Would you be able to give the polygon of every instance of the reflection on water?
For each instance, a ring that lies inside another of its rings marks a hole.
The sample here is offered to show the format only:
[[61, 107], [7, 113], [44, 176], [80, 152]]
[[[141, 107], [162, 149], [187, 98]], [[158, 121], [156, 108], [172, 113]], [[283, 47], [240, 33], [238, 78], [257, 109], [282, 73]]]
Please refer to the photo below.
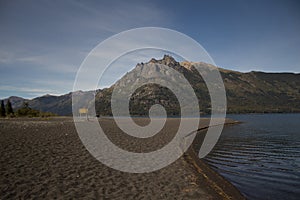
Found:
[[230, 181], [249, 199], [300, 199], [300, 114], [248, 114], [246, 115], [228, 115], [227, 117], [244, 122], [244, 123], [237, 125], [225, 127], [219, 141], [213, 151], [204, 159], [217, 171]]

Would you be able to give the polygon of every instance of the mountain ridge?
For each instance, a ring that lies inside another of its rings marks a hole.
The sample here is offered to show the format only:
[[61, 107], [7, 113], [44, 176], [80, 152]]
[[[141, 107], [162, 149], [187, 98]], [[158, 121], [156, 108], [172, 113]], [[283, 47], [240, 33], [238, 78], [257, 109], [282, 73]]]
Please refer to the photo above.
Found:
[[[235, 113], [292, 112], [300, 112], [300, 73], [296, 73], [282, 72], [283, 73], [253, 71], [249, 72], [241, 72], [219, 68], [226, 90], [228, 106], [228, 113]], [[163, 105], [166, 109], [169, 115], [180, 115], [180, 108], [177, 100], [174, 94], [166, 88], [149, 84], [136, 90], [130, 99], [130, 113], [133, 115], [148, 115], [149, 108], [154, 104], [158, 103]], [[152, 58], [148, 63], [154, 63], [166, 65], [180, 72], [190, 83], [193, 88], [198, 99], [201, 113], [210, 113], [210, 99], [206, 85], [201, 76], [194, 67], [195, 63], [203, 66], [203, 69], [213, 67], [212, 65], [202, 62], [190, 62], [188, 61], [178, 62], [172, 57], [168, 55], [164, 55], [163, 59], [158, 59]], [[14, 109], [21, 107], [23, 102], [28, 102], [31, 108], [47, 112], [52, 112], [59, 115], [72, 115], [72, 92], [66, 94], [57, 96], [51, 95], [45, 95], [28, 100], [20, 97], [9, 97]], [[126, 74], [109, 88], [99, 89], [95, 91], [76, 91], [83, 94], [95, 95], [95, 104], [97, 115], [111, 115], [110, 102], [110, 98], [114, 87], [116, 83], [129, 80], [125, 80]], [[141, 71], [147, 73], [153, 72], [153, 70], [162, 70], [158, 68], [154, 69], [145, 68], [145, 63], [138, 63], [135, 68], [140, 68]], [[129, 81], [134, 81], [133, 77]]]

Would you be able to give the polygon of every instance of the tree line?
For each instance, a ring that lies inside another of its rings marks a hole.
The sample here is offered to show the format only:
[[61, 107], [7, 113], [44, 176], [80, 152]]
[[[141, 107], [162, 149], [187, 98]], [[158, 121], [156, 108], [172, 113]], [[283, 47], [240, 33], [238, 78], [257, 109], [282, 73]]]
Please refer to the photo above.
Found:
[[28, 102], [24, 102], [22, 107], [20, 108], [15, 112], [14, 111], [12, 107], [10, 100], [7, 100], [7, 102], [5, 106], [3, 100], [1, 101], [0, 112], [0, 117], [45, 117], [56, 116], [56, 115], [50, 112], [44, 112], [30, 108]]
[[1, 117], [12, 116], [14, 115], [14, 113], [11, 102], [8, 100], [6, 104], [7, 105], [4, 105], [4, 101], [2, 99], [0, 109], [0, 115]]

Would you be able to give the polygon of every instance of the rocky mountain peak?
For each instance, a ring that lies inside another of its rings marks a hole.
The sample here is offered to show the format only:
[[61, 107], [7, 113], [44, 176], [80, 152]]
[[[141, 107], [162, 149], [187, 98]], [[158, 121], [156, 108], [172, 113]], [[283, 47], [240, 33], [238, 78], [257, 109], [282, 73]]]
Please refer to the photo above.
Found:
[[189, 70], [192, 70], [194, 67], [192, 62], [184, 61], [179, 63], [181, 64], [180, 65], [184, 67]]
[[157, 60], [154, 58], [153, 58], [147, 63], [157, 63], [159, 61]]
[[164, 57], [162, 59], [158, 60], [157, 60], [154, 58], [153, 58], [147, 63], [156, 63], [166, 65], [172, 67], [179, 65], [179, 64], [172, 56], [168, 55], [164, 55]]
[[171, 56], [169, 55], [164, 55], [163, 59], [161, 60], [162, 62], [162, 64], [169, 65], [170, 64], [174, 64], [172, 65], [177, 64], [179, 63]]

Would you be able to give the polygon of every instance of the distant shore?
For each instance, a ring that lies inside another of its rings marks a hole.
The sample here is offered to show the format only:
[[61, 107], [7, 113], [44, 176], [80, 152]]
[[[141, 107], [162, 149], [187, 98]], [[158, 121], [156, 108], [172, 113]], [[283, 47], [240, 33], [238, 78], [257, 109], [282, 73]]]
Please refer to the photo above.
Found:
[[[193, 144], [183, 156], [169, 166], [155, 172], [143, 174], [134, 174], [117, 171], [105, 166], [91, 156], [82, 144], [77, 134], [72, 117], [56, 117], [52, 118], [26, 118], [0, 119], [0, 138], [1, 166], [0, 199], [32, 198], [36, 197], [45, 199], [62, 198], [84, 198], [99, 199], [103, 198], [118, 199], [139, 199], [143, 198], [164, 199], [245, 199], [238, 190], [201, 160], [197, 157], [197, 147], [205, 133], [205, 127], [208, 123], [208, 119], [201, 120], [200, 131]], [[161, 134], [142, 142], [123, 135], [115, 125], [112, 119], [100, 119], [100, 123], [110, 139], [119, 146], [130, 151], [150, 151], [161, 147], [174, 136], [170, 133], [178, 127], [178, 119], [168, 119], [166, 125]], [[138, 124], [146, 124], [148, 120], [142, 119], [136, 119]], [[232, 120], [227, 120], [226, 124], [239, 123]]]

